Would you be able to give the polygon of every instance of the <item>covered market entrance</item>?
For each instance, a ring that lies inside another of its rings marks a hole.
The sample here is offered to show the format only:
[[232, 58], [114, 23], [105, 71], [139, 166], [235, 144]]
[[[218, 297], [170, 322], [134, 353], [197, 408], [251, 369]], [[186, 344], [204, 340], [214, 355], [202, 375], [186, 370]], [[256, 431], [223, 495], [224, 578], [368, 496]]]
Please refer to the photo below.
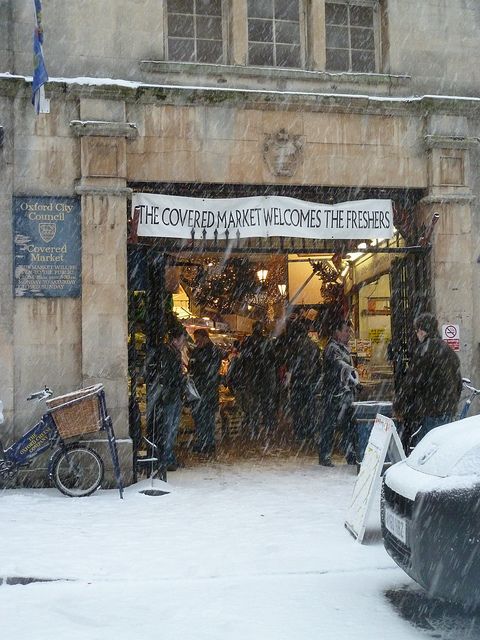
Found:
[[[313, 442], [297, 442], [289, 408], [288, 366], [277, 362], [274, 379], [278, 381], [274, 428], [264, 437], [253, 441], [245, 430], [240, 401], [228, 382], [227, 371], [243, 340], [251, 334], [255, 324], [260, 322], [267, 337], [279, 346], [289, 320], [300, 317], [320, 351], [328, 340], [332, 318], [350, 318], [353, 328], [350, 347], [362, 384], [362, 400], [390, 400], [408, 361], [412, 346], [412, 317], [430, 307], [429, 241], [432, 229], [421, 228], [416, 224], [415, 206], [425, 193], [417, 189], [382, 190], [378, 189], [172, 183], [168, 184], [134, 184], [128, 252], [129, 294], [129, 338], [130, 432], [134, 445], [134, 457], [152, 457], [145, 442], [162, 428], [158, 403], [158, 375], [159, 349], [173, 323], [182, 322], [190, 337], [197, 328], [206, 328], [225, 356], [221, 366], [220, 405], [216, 421], [217, 450], [228, 456], [248, 456], [260, 448], [264, 453], [298, 450], [298, 446], [313, 447]], [[188, 407], [183, 409], [177, 441], [178, 456], [189, 464], [195, 439], [194, 424]]]

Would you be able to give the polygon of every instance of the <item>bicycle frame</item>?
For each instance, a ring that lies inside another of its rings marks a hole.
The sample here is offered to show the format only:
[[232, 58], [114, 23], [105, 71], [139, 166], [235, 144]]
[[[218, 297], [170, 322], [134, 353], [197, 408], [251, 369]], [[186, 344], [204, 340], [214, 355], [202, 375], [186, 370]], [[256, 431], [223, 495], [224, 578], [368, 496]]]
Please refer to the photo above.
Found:
[[59, 445], [61, 440], [52, 417], [48, 413], [41, 417], [40, 421], [7, 449], [3, 451], [3, 461], [8, 462], [18, 468], [28, 466], [32, 460], [40, 455], [48, 449], [52, 449]]

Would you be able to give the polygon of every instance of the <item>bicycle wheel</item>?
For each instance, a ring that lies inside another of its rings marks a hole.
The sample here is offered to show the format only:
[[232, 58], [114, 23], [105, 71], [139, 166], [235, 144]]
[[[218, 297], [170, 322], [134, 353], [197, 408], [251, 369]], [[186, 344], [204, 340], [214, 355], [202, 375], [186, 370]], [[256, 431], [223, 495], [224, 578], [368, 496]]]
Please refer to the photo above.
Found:
[[98, 454], [92, 449], [87, 446], [79, 444], [71, 444], [58, 454], [53, 463], [53, 480], [55, 485], [61, 492], [70, 497], [82, 497], [90, 495], [98, 489], [103, 479], [104, 473], [104, 465], [102, 460]]

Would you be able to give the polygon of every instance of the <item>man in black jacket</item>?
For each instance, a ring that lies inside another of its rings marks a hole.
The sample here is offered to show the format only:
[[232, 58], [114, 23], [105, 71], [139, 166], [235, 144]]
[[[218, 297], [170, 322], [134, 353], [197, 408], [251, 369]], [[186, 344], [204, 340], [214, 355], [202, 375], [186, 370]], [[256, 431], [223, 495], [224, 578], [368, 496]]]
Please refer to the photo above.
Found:
[[459, 357], [439, 335], [437, 318], [429, 313], [422, 313], [414, 319], [414, 327], [419, 343], [416, 348], [394, 403], [394, 409], [397, 416], [403, 416], [410, 433], [421, 425], [421, 429], [417, 436], [417, 441], [432, 429], [455, 420], [458, 404], [462, 390], [462, 381]]
[[215, 417], [218, 407], [219, 401], [220, 367], [223, 356], [222, 352], [211, 340], [207, 329], [200, 328], [194, 331], [195, 348], [192, 352], [189, 362], [189, 371], [200, 395], [200, 399], [192, 409], [192, 415], [195, 423], [196, 437], [195, 451], [212, 456], [215, 452]]

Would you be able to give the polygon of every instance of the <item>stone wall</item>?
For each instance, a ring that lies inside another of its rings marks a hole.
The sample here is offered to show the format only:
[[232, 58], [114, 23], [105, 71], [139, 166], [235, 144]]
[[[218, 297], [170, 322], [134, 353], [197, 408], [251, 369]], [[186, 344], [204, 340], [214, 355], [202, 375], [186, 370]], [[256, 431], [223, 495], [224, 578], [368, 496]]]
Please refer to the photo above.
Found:
[[480, 27], [480, 5], [477, 0], [386, 0], [387, 12], [389, 47], [389, 62], [385, 71], [392, 74], [407, 73], [412, 76], [412, 93], [417, 94], [421, 92], [443, 95], [478, 95], [476, 88], [480, 82], [480, 66], [471, 62], [478, 59], [478, 34]]
[[[128, 104], [127, 119], [137, 123], [140, 136], [128, 145], [128, 181], [196, 181], [200, 182], [309, 184], [390, 187], [427, 187], [427, 166], [421, 134], [423, 123], [421, 117], [365, 114], [286, 110], [280, 108], [260, 109], [229, 106], [185, 106]], [[264, 158], [264, 144], [266, 136], [277, 133], [281, 129], [298, 138], [302, 146], [302, 155], [297, 169], [291, 177], [273, 175]]]
[[[383, 81], [369, 74], [317, 74], [325, 69], [324, 0], [309, 0], [306, 4], [308, 46], [306, 55], [308, 72], [294, 70], [246, 68], [246, 0], [229, 0], [229, 47], [228, 66], [187, 64], [157, 65], [157, 73], [152, 73], [153, 66], [141, 61], [164, 61], [164, 2], [156, 0], [72, 0], [43, 0], [46, 63], [51, 77], [103, 77], [164, 83], [181, 83], [199, 86], [238, 86], [287, 90], [309, 90], [365, 92], [366, 87], [384, 95], [395, 93], [400, 95], [427, 94], [476, 95], [480, 79], [480, 66], [472, 63], [478, 56], [478, 31], [480, 27], [480, 6], [476, 0], [384, 0], [380, 3], [382, 18], [382, 61], [379, 73], [411, 76], [411, 81], [399, 85], [394, 77], [386, 75]], [[31, 76], [32, 60], [31, 50], [33, 13], [31, 0], [11, 0], [2, 4], [0, 19], [0, 70]], [[12, 42], [5, 50], [4, 42]]]

